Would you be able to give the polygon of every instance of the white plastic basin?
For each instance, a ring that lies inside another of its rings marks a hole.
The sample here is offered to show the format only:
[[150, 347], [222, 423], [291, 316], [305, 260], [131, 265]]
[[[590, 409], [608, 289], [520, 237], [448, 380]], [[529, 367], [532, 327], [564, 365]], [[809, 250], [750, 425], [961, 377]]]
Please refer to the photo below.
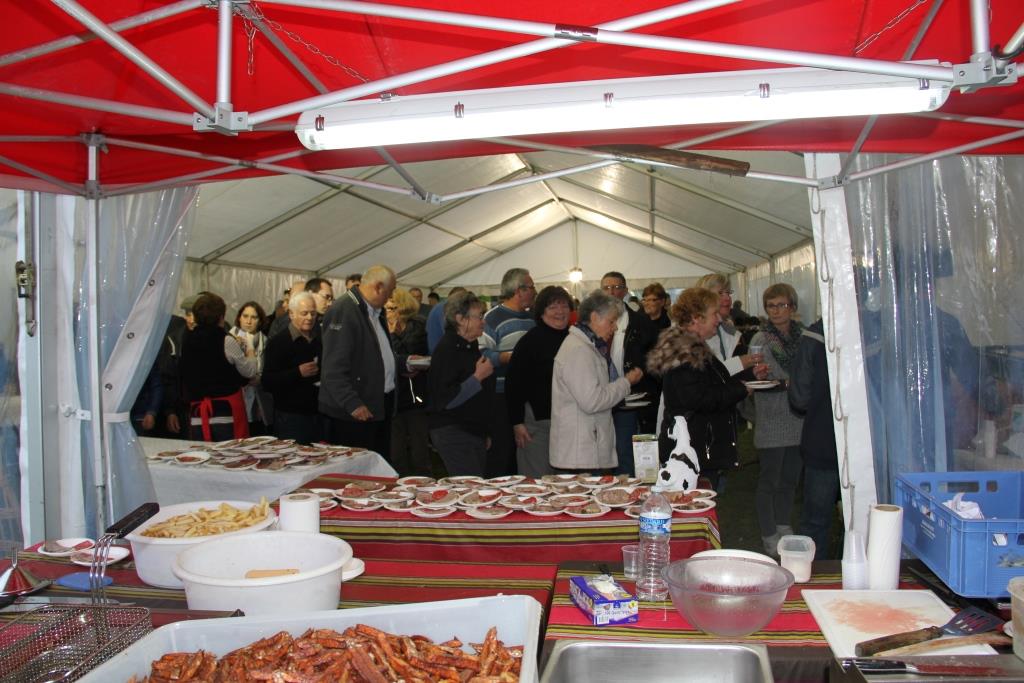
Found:
[[[173, 564], [172, 571], [183, 583], [189, 609], [230, 611], [241, 608], [247, 615], [293, 613], [336, 609], [339, 601], [343, 566], [352, 556], [352, 550], [348, 543], [333, 536], [300, 532], [267, 531], [256, 534], [226, 537], [206, 541], [180, 552]], [[248, 579], [244, 578], [247, 571], [259, 569], [294, 569], [300, 570], [296, 574]]]
[[166, 588], [182, 588], [182, 583], [172, 572], [171, 568], [176, 555], [183, 550], [214, 538], [251, 534], [262, 530], [275, 523], [276, 515], [273, 509], [268, 509], [268, 516], [262, 521], [237, 531], [211, 536], [176, 538], [154, 538], [141, 535], [146, 528], [175, 516], [189, 513], [201, 509], [216, 509], [222, 503], [227, 503], [238, 509], [247, 510], [257, 503], [255, 502], [224, 500], [183, 503], [161, 507], [160, 511], [125, 538], [130, 542], [137, 573], [142, 581], [149, 585]]

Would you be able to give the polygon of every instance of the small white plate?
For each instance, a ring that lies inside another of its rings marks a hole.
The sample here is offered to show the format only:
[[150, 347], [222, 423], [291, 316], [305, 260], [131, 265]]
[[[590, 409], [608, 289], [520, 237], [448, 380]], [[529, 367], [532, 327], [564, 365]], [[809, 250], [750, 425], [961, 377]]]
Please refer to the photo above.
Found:
[[342, 500], [351, 499], [367, 499], [374, 493], [382, 491], [386, 488], [383, 484], [366, 482], [358, 484], [350, 484], [338, 489], [334, 490], [334, 496]]
[[564, 508], [574, 506], [585, 505], [592, 501], [592, 496], [585, 494], [561, 494], [550, 497], [547, 502], [554, 506]]
[[486, 483], [491, 486], [498, 488], [509, 487], [520, 483], [524, 481], [526, 477], [522, 475], [510, 475], [508, 476], [495, 477], [486, 480]]
[[385, 503], [384, 508], [387, 510], [395, 512], [407, 512], [418, 505], [415, 500], [409, 499], [407, 500], [397, 501], [389, 503]]
[[79, 551], [90, 550], [95, 544], [94, 540], [87, 538], [82, 537], [78, 538], [71, 538], [59, 539], [53, 542], [67, 549], [56, 552], [47, 552], [41, 545], [37, 552], [42, 555], [54, 557], [65, 557], [71, 555], [76, 552], [75, 546], [88, 542], [89, 545], [79, 549]]
[[344, 509], [357, 512], [366, 512], [378, 510], [383, 507], [383, 503], [366, 499], [343, 499], [340, 504]]
[[303, 490], [318, 495], [321, 501], [331, 499], [334, 497], [334, 490], [326, 488], [312, 488], [308, 489]]
[[212, 449], [220, 450], [232, 448], [236, 448], [243, 445], [243, 439], [231, 439], [219, 442], [210, 445]]
[[512, 513], [512, 510], [504, 507], [500, 507], [493, 505], [477, 507], [466, 510], [468, 516], [483, 520], [494, 520], [506, 517]]
[[418, 358], [411, 358], [407, 360], [408, 367], [411, 369], [429, 369], [431, 365], [431, 357], [420, 357]]
[[694, 488], [689, 492], [699, 499], [709, 499], [717, 497], [717, 492], [711, 489]]
[[584, 519], [600, 517], [608, 513], [611, 509], [607, 506], [599, 504], [595, 504], [600, 509], [592, 512], [577, 512], [570, 508], [565, 508], [565, 513], [572, 517]]
[[342, 566], [342, 581], [349, 581], [363, 574], [365, 570], [365, 564], [363, 560], [353, 557]]
[[239, 446], [248, 447], [260, 445], [276, 441], [276, 437], [271, 435], [266, 435], [264, 436], [256, 436], [243, 439], [241, 445]]
[[[110, 546], [107, 562], [108, 566], [124, 559], [130, 555], [129, 548], [121, 546]], [[69, 558], [73, 563], [83, 566], [91, 566], [93, 559], [93, 551], [91, 550], [81, 551], [70, 555]]]
[[434, 478], [425, 476], [408, 476], [397, 479], [397, 485], [418, 487], [435, 485], [436, 481]]
[[319, 508], [320, 512], [328, 511], [338, 506], [338, 501], [331, 499], [321, 499], [319, 502]]
[[686, 503], [672, 505], [672, 508], [675, 512], [683, 514], [699, 514], [716, 507], [716, 502], [712, 499], [703, 498], [701, 499], [696, 499]]
[[467, 475], [463, 475], [461, 476], [451, 476], [440, 479], [437, 483], [440, 485], [450, 485], [455, 484], [464, 485], [479, 486], [484, 484], [483, 478], [477, 476]]
[[600, 489], [610, 487], [618, 483], [617, 478], [611, 475], [605, 475], [603, 476], [587, 476], [579, 478], [579, 483], [584, 486], [590, 489]]
[[[523, 510], [527, 513], [534, 516], [543, 517], [549, 517], [559, 515], [563, 513], [563, 509], [537, 509], [534, 507], [530, 507]], [[544, 505], [548, 505], [545, 502]]]
[[627, 400], [624, 404], [626, 408], [639, 408], [646, 407], [651, 405], [651, 401], [629, 401]]
[[498, 503], [504, 507], [514, 510], [524, 510], [540, 501], [537, 496], [527, 496], [507, 495], [500, 498]]
[[445, 517], [455, 512], [457, 508], [451, 507], [436, 508], [424, 507], [415, 507], [408, 510], [413, 515], [424, 518], [440, 518]]
[[1008, 636], [1012, 638], [1014, 636], [1014, 632], [1013, 625], [1012, 621], [1008, 621], [1003, 624], [1002, 629], [1004, 633]]
[[[631, 487], [624, 487], [619, 486], [602, 489], [598, 491], [594, 494], [594, 499], [600, 504], [612, 508], [625, 508], [637, 504], [638, 500], [633, 500], [632, 496], [634, 489]], [[624, 496], [625, 501], [616, 502]]]
[[639, 519], [640, 514], [642, 506], [640, 505], [636, 505], [625, 508], [623, 512], [629, 517], [635, 519]]
[[410, 500], [414, 499], [414, 494], [410, 492], [402, 490], [379, 491], [371, 495], [371, 499], [386, 504]]
[[190, 466], [199, 465], [209, 460], [211, 456], [207, 451], [189, 451], [180, 454], [174, 458], [175, 462], [180, 465]]
[[625, 398], [626, 402], [638, 401], [644, 398], [648, 394], [645, 392], [633, 392]]
[[745, 382], [745, 385], [752, 390], [762, 390], [774, 388], [780, 385], [778, 380], [758, 380], [756, 381], [751, 381]]
[[492, 489], [478, 489], [464, 494], [459, 500], [458, 505], [468, 507], [479, 507], [493, 505], [500, 499], [503, 494], [502, 490], [490, 488]]
[[551, 489], [546, 486], [539, 484], [518, 484], [506, 488], [508, 492], [518, 496], [546, 496], [552, 493]]
[[562, 484], [575, 481], [577, 479], [577, 475], [573, 474], [550, 474], [541, 476], [541, 481], [548, 483], [562, 483]]

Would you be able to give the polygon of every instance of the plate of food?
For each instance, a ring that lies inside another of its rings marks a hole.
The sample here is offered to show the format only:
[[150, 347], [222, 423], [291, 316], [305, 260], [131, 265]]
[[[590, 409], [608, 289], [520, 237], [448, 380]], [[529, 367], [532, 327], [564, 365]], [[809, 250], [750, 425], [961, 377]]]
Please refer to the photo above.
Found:
[[[92, 566], [94, 551], [90, 548], [89, 550], [77, 551], [73, 553], [69, 556], [70, 561], [77, 565], [86, 566]], [[127, 558], [130, 554], [130, 549], [123, 546], [111, 546], [108, 552], [107, 565], [111, 565]]]
[[96, 544], [92, 539], [81, 537], [73, 537], [46, 541], [39, 547], [38, 552], [44, 556], [61, 557], [69, 556], [74, 553], [91, 549]]
[[442, 487], [431, 488], [418, 491], [415, 497], [416, 502], [422, 506], [430, 508], [445, 508], [454, 506], [458, 501], [460, 497], [459, 493], [453, 490]]
[[591, 501], [583, 505], [575, 506], [570, 506], [565, 508], [565, 513], [573, 517], [580, 518], [593, 518], [600, 517], [609, 512], [611, 508], [600, 504], [595, 501]]
[[414, 494], [408, 491], [402, 490], [391, 490], [387, 491], [382, 491], [371, 494], [371, 499], [387, 504], [390, 503], [408, 500], [412, 500], [414, 498]]
[[340, 504], [343, 508], [351, 511], [362, 512], [374, 511], [383, 507], [383, 503], [376, 501], [368, 500], [370, 499], [343, 499]]
[[459, 476], [451, 476], [440, 479], [437, 483], [441, 485], [460, 485], [479, 486], [484, 485], [484, 481], [480, 476], [466, 475], [461, 475]]
[[561, 494], [550, 497], [548, 501], [552, 506], [560, 508], [565, 508], [584, 505], [592, 501], [590, 495], [572, 494]]
[[540, 502], [528, 507], [524, 511], [528, 514], [541, 517], [548, 517], [562, 514], [563, 508], [554, 506], [546, 502]]
[[338, 506], [338, 501], [333, 499], [325, 499], [321, 498], [319, 502], [319, 508], [320, 512], [324, 512], [332, 509]]
[[476, 507], [492, 505], [498, 501], [504, 493], [498, 489], [492, 489], [483, 488], [468, 492], [459, 499], [459, 505], [467, 507]]
[[515, 494], [503, 496], [499, 499], [498, 504], [513, 510], [523, 510], [541, 501], [538, 496], [520, 496]]
[[434, 478], [426, 476], [408, 476], [397, 479], [397, 484], [403, 486], [421, 487], [434, 485], [436, 481]]
[[550, 494], [551, 490], [546, 486], [535, 484], [518, 484], [506, 488], [509, 492], [515, 495], [530, 496], [544, 496]]
[[385, 503], [384, 508], [387, 510], [395, 512], [404, 512], [418, 506], [418, 503], [413, 499], [408, 499], [404, 500], [396, 501]]
[[178, 455], [174, 458], [174, 462], [180, 465], [192, 466], [193, 465], [199, 465], [209, 460], [211, 456], [208, 452], [199, 450], [185, 452]]
[[599, 503], [610, 508], [624, 508], [638, 503], [642, 497], [642, 492], [639, 488], [629, 487], [612, 487], [597, 491], [594, 495], [595, 500]]
[[571, 482], [567, 484], [552, 484], [555, 493], [562, 495], [589, 495], [593, 489], [578, 482]]
[[672, 509], [677, 512], [687, 514], [701, 513], [716, 507], [716, 503], [713, 499], [705, 498], [697, 498], [688, 501], [672, 504]]
[[575, 481], [577, 479], [577, 475], [573, 474], [550, 474], [541, 476], [541, 481], [547, 483], [566, 483]]
[[486, 520], [500, 519], [511, 514], [512, 510], [507, 508], [494, 505], [486, 505], [484, 506], [474, 507], [466, 510], [466, 514], [474, 518]]
[[617, 483], [617, 478], [612, 475], [603, 475], [601, 476], [588, 476], [580, 477], [578, 481], [581, 485], [591, 489], [597, 489], [611, 486]]
[[507, 476], [495, 477], [485, 480], [485, 484], [499, 488], [508, 487], [519, 484], [524, 481], [526, 477], [522, 475], [511, 475]]
[[753, 381], [749, 381], [745, 382], [745, 385], [752, 390], [762, 390], [771, 389], [779, 386], [780, 382], [777, 380], [757, 380]]
[[624, 509], [624, 513], [629, 517], [636, 519], [639, 519], [642, 506], [640, 505], [634, 505]]
[[421, 506], [411, 508], [407, 511], [414, 515], [423, 518], [440, 518], [448, 516], [455, 512], [457, 508], [451, 507], [432, 507]]
[[387, 487], [383, 484], [374, 482], [362, 482], [357, 484], [351, 483], [340, 489], [335, 489], [334, 496], [340, 499], [352, 498], [357, 499], [364, 498], [368, 498], [374, 493], [382, 491]]
[[695, 488], [690, 491], [691, 495], [696, 498], [715, 498], [717, 495], [717, 491], [710, 489]]
[[246, 470], [255, 467], [260, 461], [254, 458], [248, 457], [241, 460], [225, 463], [223, 465], [224, 469], [231, 470]]
[[409, 358], [407, 360], [407, 364], [410, 369], [429, 369], [431, 364], [431, 357], [427, 356], [419, 356], [421, 357]]

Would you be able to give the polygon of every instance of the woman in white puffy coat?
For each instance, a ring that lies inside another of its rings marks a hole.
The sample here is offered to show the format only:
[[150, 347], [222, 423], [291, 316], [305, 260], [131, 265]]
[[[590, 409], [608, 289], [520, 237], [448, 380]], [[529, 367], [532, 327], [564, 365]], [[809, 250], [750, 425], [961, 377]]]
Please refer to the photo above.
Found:
[[579, 323], [572, 327], [555, 357], [552, 390], [551, 431], [549, 441], [550, 464], [557, 470], [595, 471], [610, 470], [617, 465], [612, 408], [625, 400], [631, 386], [641, 379], [644, 371], [635, 367], [623, 377], [619, 376], [610, 357], [610, 344], [617, 328], [617, 322], [623, 311], [623, 302], [597, 289], [583, 300], [579, 309]]

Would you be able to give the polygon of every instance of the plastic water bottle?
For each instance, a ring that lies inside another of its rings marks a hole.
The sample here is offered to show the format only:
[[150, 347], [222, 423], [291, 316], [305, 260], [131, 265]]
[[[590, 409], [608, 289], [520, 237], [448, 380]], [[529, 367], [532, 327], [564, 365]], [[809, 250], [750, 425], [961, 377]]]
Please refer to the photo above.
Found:
[[668, 587], [661, 575], [662, 569], [670, 563], [670, 545], [672, 509], [667, 499], [660, 492], [652, 492], [642, 506], [639, 523], [639, 569], [636, 583], [637, 597], [640, 601], [662, 601], [668, 597]]

